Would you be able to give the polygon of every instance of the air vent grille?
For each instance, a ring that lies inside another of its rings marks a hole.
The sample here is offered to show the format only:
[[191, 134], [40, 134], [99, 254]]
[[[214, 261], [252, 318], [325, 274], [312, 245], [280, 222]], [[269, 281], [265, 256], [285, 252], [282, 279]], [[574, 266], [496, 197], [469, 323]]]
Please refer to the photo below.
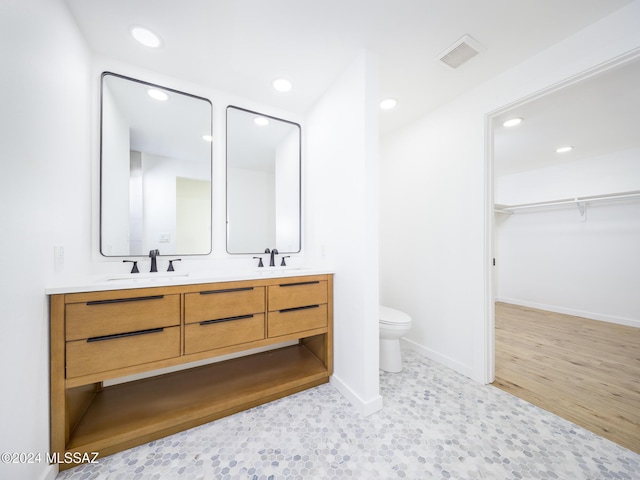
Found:
[[478, 42], [468, 35], [465, 35], [436, 58], [443, 63], [454, 70], [478, 54], [482, 49]]

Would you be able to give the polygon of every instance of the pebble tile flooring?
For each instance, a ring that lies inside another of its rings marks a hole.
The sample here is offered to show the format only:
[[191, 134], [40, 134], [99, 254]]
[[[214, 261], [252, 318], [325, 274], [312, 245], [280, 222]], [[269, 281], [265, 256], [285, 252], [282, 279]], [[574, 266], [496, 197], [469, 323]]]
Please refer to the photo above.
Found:
[[404, 351], [404, 371], [396, 374], [381, 372], [380, 385], [384, 401], [384, 409], [367, 417], [361, 417], [330, 383], [99, 460], [97, 464], [87, 464], [59, 473], [55, 480], [85, 480], [98, 479], [121, 480], [179, 479], [190, 480], [247, 479], [253, 480], [308, 479], [466, 479], [556, 479], [561, 480], [640, 479], [640, 456], [609, 441], [491, 386], [482, 386], [411, 351]]

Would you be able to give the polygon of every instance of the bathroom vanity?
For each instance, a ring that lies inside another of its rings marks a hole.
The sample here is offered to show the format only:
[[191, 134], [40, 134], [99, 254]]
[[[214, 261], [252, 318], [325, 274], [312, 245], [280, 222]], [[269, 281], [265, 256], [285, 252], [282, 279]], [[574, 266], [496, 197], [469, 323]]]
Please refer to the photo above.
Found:
[[[101, 457], [259, 405], [326, 382], [333, 372], [332, 335], [333, 274], [297, 273], [247, 279], [211, 281], [185, 278], [181, 282], [155, 286], [132, 283], [49, 289], [50, 302], [51, 406], [51, 450], [61, 457], [98, 452]], [[153, 372], [144, 378], [130, 379], [143, 372]], [[74, 464], [60, 464], [61, 470]], [[179, 370], [165, 373], [168, 367]]]

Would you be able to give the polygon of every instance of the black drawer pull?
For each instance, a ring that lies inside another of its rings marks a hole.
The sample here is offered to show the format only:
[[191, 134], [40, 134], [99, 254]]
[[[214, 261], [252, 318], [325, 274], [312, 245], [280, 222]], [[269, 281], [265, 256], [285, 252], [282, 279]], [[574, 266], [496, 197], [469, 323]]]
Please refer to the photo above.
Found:
[[200, 322], [199, 325], [207, 325], [225, 322], [243, 319], [253, 318], [255, 316], [252, 314], [248, 315], [245, 315], [220, 319], [210, 320]]
[[87, 343], [94, 342], [116, 339], [134, 336], [163, 332], [164, 328], [153, 328], [155, 329], [150, 329], [131, 332], [103, 336], [93, 337], [87, 339]]
[[159, 295], [155, 296], [139, 297], [130, 298], [116, 299], [106, 300], [90, 301], [85, 304], [89, 305], [94, 305], [107, 304], [118, 303], [131, 302], [151, 300], [161, 299], [164, 298], [164, 295]]
[[249, 291], [254, 289], [254, 287], [243, 287], [245, 288], [240, 288], [228, 289], [218, 290], [204, 291], [198, 292], [202, 295], [214, 294], [223, 293], [228, 293], [245, 291]]
[[311, 305], [307, 306], [304, 306], [291, 308], [285, 309], [280, 310], [280, 313], [292, 312], [293, 311], [304, 310], [308, 309], [319, 308], [320, 305]]
[[309, 281], [305, 282], [291, 283], [285, 284], [281, 284], [278, 286], [283, 287], [288, 287], [306, 285], [314, 284], [318, 284], [321, 282], [319, 281]]

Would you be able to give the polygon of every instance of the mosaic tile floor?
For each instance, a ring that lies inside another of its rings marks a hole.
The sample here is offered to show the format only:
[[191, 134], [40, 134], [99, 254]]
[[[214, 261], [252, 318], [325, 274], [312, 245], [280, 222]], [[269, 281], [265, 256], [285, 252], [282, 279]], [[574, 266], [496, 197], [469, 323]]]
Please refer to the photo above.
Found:
[[482, 386], [411, 351], [404, 353], [405, 369], [399, 374], [381, 373], [381, 390], [385, 406], [381, 412], [362, 418], [333, 387], [328, 384], [123, 452], [60, 473], [55, 480], [82, 480], [99, 479], [122, 480], [178, 479], [191, 480], [246, 479], [430, 479], [556, 479], [561, 480], [640, 479], [640, 456], [491, 386]]

